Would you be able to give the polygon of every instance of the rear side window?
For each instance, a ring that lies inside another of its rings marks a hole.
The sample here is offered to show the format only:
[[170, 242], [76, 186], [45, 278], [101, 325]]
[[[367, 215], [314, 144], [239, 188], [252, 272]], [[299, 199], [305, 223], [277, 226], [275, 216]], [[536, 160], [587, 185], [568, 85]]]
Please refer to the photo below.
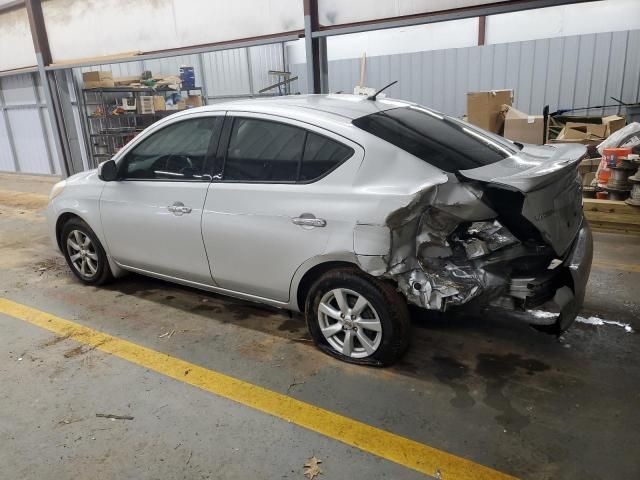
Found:
[[447, 172], [456, 172], [460, 170], [472, 169], [497, 162], [515, 153], [506, 146], [495, 141], [478, 131], [467, 127], [462, 123], [435, 114], [429, 113], [422, 109], [410, 107], [403, 107], [380, 112], [353, 120], [354, 125], [396, 146], [438, 168]]
[[231, 181], [262, 182], [307, 182], [315, 180], [324, 175], [353, 155], [353, 149], [333, 140], [301, 128], [269, 120], [236, 117], [233, 121], [224, 168], [224, 180]]
[[300, 175], [300, 181], [310, 181], [323, 175], [337, 166], [350, 157], [353, 153], [352, 149], [344, 145], [315, 133], [309, 132], [306, 141]]
[[224, 180], [269, 181], [296, 181], [298, 172], [298, 165], [302, 156], [305, 137], [305, 130], [280, 123], [255, 119], [237, 118], [234, 121], [228, 148], [224, 170]]

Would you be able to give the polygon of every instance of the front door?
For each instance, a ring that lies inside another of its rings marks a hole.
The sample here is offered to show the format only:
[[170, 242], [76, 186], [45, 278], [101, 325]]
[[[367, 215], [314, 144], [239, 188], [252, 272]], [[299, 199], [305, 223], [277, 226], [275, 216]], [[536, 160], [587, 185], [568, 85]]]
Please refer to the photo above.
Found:
[[201, 231], [202, 211], [211, 177], [210, 172], [209, 153], [215, 150], [224, 116], [219, 115], [181, 118], [155, 131], [141, 141], [118, 162], [119, 181], [107, 182], [101, 196], [100, 208], [103, 227], [109, 252], [119, 264], [170, 277], [208, 285], [213, 284]]

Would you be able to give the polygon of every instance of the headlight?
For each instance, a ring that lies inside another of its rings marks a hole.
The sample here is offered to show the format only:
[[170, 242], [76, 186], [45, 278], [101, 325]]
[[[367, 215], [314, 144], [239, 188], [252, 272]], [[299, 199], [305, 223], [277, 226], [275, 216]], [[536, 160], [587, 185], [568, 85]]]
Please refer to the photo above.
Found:
[[49, 201], [51, 201], [52, 200], [62, 192], [66, 185], [66, 181], [62, 180], [53, 186], [49, 196]]

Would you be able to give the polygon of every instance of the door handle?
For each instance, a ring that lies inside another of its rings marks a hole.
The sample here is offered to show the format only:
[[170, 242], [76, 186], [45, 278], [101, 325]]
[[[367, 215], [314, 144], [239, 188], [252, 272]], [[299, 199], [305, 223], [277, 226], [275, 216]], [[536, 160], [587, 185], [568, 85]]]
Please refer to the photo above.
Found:
[[293, 224], [297, 225], [315, 227], [325, 227], [327, 222], [323, 219], [310, 216], [302, 216], [291, 219]]
[[180, 215], [191, 213], [192, 209], [192, 208], [186, 206], [181, 202], [176, 202], [172, 205], [167, 207], [168, 211], [172, 212], [173, 214], [177, 216], [182, 216]]

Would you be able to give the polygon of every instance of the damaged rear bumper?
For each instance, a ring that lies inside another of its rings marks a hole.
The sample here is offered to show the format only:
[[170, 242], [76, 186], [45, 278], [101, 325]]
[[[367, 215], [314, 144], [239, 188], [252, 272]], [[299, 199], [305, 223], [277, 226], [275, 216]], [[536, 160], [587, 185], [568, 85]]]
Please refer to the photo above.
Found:
[[555, 324], [559, 331], [564, 331], [573, 323], [583, 305], [593, 257], [593, 241], [591, 229], [587, 221], [584, 219], [575, 241], [562, 267], [568, 269], [572, 282], [572, 286], [561, 287], [556, 293], [554, 300], [560, 307], [560, 315], [556, 320]]
[[[568, 329], [575, 320], [583, 305], [593, 257], [593, 241], [591, 229], [587, 221], [583, 219], [581, 226], [568, 253], [562, 262], [553, 269], [535, 278], [524, 279], [520, 278], [511, 278], [509, 295], [519, 301], [519, 308], [510, 309], [511, 316], [536, 326], [540, 330], [550, 333], [559, 334]], [[531, 312], [529, 308], [535, 308], [543, 305], [548, 306], [557, 313], [543, 311]]]

